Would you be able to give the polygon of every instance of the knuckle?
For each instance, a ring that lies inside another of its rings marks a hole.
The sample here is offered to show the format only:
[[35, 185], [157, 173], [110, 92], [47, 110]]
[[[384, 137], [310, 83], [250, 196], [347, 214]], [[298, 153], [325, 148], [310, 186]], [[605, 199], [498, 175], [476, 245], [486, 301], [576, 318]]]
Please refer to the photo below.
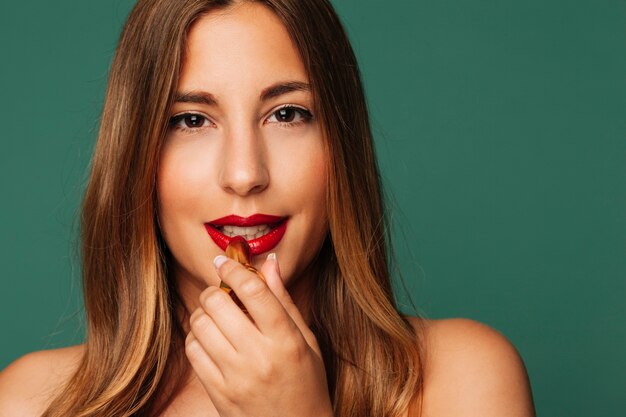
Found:
[[308, 355], [308, 347], [302, 338], [293, 339], [289, 339], [283, 343], [283, 354], [286, 360], [290, 362], [299, 363], [303, 361]]
[[195, 357], [196, 353], [196, 351], [195, 346], [191, 346], [193, 345], [187, 343], [185, 346], [185, 353], [187, 357], [191, 358]]
[[230, 391], [230, 400], [234, 403], [241, 400], [241, 398], [249, 398], [254, 394], [255, 390], [256, 381], [253, 380], [253, 378], [244, 378], [244, 379], [233, 385], [233, 387]]
[[287, 317], [281, 314], [277, 314], [266, 318], [269, 327], [273, 328], [281, 336], [278, 342], [278, 346], [279, 350], [284, 342], [288, 339], [292, 337], [297, 329], [292, 326], [292, 321]]
[[211, 292], [213, 287], [209, 286], [203, 290], [200, 294], [199, 299], [202, 302]]
[[256, 298], [261, 296], [265, 293], [266, 287], [264, 283], [259, 279], [255, 277], [250, 277], [241, 282], [239, 289], [239, 293], [246, 296], [250, 298]]
[[204, 314], [204, 311], [200, 308], [199, 307], [195, 309], [189, 318], [189, 321], [190, 323], [194, 321], [199, 315]]
[[189, 332], [186, 337], [185, 340], [185, 346], [188, 346], [195, 338], [192, 332]]
[[268, 327], [279, 330], [283, 330], [284, 328], [284, 319], [281, 317], [270, 317], [266, 319], [268, 324]]
[[197, 358], [199, 357], [201, 352], [200, 351], [201, 348], [198, 343], [193, 336], [192, 337], [191, 334], [187, 336], [185, 343], [185, 352], [187, 357], [192, 358]]
[[229, 387], [227, 381], [222, 386], [218, 386], [219, 393], [216, 392], [215, 394], [219, 395], [219, 401], [227, 408], [235, 408], [238, 401], [240, 401], [242, 397], [238, 393], [237, 389], [238, 385], [235, 385], [235, 389]]
[[200, 297], [200, 300], [203, 306], [208, 310], [219, 310], [223, 308], [228, 301], [226, 297], [225, 298], [226, 293], [222, 290], [216, 287], [210, 287], [203, 291]]
[[229, 260], [224, 263], [220, 268], [220, 273], [222, 276], [226, 276], [230, 275], [233, 271], [243, 266], [237, 262], [234, 261], [229, 259]]
[[210, 322], [209, 318], [206, 314], [202, 313], [204, 314], [199, 314], [194, 317], [190, 320], [190, 324], [192, 329], [192, 331], [201, 331], [205, 330], [210, 326]]
[[275, 372], [275, 368], [272, 362], [268, 360], [260, 360], [257, 365], [257, 373], [260, 383], [268, 383], [274, 379]]

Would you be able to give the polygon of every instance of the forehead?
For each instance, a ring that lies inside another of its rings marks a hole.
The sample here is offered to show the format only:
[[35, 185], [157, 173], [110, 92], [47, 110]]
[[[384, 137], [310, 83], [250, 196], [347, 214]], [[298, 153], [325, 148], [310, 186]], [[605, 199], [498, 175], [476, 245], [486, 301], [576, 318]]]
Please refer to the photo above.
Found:
[[203, 16], [194, 23], [188, 35], [184, 60], [178, 89], [208, 89], [217, 93], [226, 93], [233, 89], [248, 89], [260, 90], [269, 84], [286, 79], [308, 81], [307, 75], [299, 53], [282, 22], [270, 9], [258, 3], [249, 3], [245, 2], [227, 9], [213, 11]]

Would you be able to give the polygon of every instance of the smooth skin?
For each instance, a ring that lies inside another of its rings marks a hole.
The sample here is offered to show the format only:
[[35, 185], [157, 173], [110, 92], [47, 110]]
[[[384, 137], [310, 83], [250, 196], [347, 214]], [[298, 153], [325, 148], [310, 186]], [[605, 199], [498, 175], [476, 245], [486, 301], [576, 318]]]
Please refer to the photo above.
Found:
[[[159, 208], [159, 223], [166, 242], [175, 257], [173, 268], [181, 293], [190, 312], [197, 308], [200, 294], [208, 285], [218, 286], [220, 279], [211, 261], [223, 252], [208, 236], [204, 224], [231, 214], [247, 217], [258, 212], [288, 218], [287, 229], [279, 244], [270, 251], [277, 253], [285, 284], [303, 312], [315, 279], [307, 270], [326, 236], [328, 228], [325, 199], [327, 158], [321, 126], [314, 113], [312, 92], [305, 88], [309, 82], [303, 63], [285, 28], [274, 14], [261, 5], [243, 3], [223, 11], [214, 11], [198, 20], [189, 33], [185, 60], [177, 88], [177, 97], [170, 114], [172, 121], [160, 156], [157, 189]], [[258, 270], [268, 253], [253, 257], [252, 263]], [[284, 88], [297, 85], [303, 88]]]
[[[320, 174], [326, 162], [319, 125], [314, 117], [305, 123], [304, 113], [291, 114], [299, 124], [281, 124], [275, 109], [288, 104], [312, 110], [311, 92], [299, 90], [260, 101], [260, 91], [281, 81], [308, 82], [302, 63], [282, 24], [269, 10], [258, 4], [243, 3], [225, 12], [210, 13], [195, 24], [189, 36], [188, 53], [178, 90], [210, 92], [217, 101], [206, 104], [175, 103], [172, 117], [192, 111], [206, 119], [176, 119], [178, 124], [170, 129], [161, 159], [158, 183], [161, 228], [175, 258], [174, 273], [191, 316], [185, 352], [195, 372], [163, 416], [332, 416], [319, 345], [307, 324], [307, 295], [316, 278], [306, 270], [328, 231], [324, 211], [325, 178]], [[534, 417], [530, 388], [524, 366], [514, 347], [503, 336], [485, 325], [466, 319], [426, 320], [425, 346], [426, 350], [422, 417]], [[0, 416], [35, 416], [41, 413], [62, 385], [76, 369], [84, 348], [80, 346], [32, 353], [22, 357], [0, 373]], [[256, 212], [290, 216], [290, 224], [283, 240], [273, 251], [278, 257], [256, 256], [253, 262], [266, 278], [266, 283], [234, 261], [212, 258], [222, 253], [202, 230], [204, 222], [232, 213], [246, 216]], [[243, 314], [223, 291], [216, 288], [221, 279], [232, 287], [249, 310], [250, 318]], [[416, 409], [406, 416], [418, 416]], [[418, 319], [408, 318], [415, 326]]]
[[[157, 183], [159, 202], [159, 223], [165, 239], [175, 258], [174, 274], [191, 316], [186, 354], [213, 407], [221, 417], [266, 416], [332, 416], [332, 410], [320, 348], [300, 312], [308, 311], [305, 301], [316, 278], [307, 270], [328, 232], [325, 198], [327, 157], [321, 127], [313, 112], [313, 99], [307, 74], [297, 51], [282, 23], [270, 10], [258, 4], [244, 4], [211, 13], [198, 20], [189, 33], [186, 57], [177, 89], [177, 97], [211, 97], [205, 101], [178, 99], [172, 109], [172, 123], [161, 155]], [[223, 251], [208, 237], [204, 224], [230, 214], [249, 216], [255, 212], [288, 217], [286, 233], [273, 251], [281, 261], [282, 276], [278, 271], [276, 257], [265, 263], [266, 253], [252, 259], [266, 277], [268, 284], [236, 262], [227, 260], [217, 268], [210, 262]], [[229, 285], [248, 308], [249, 319], [218, 286], [221, 279]], [[292, 300], [291, 295], [298, 298], [298, 307]]]
[[[427, 348], [425, 367], [422, 417], [530, 417], [535, 416], [526, 370], [517, 352], [507, 339], [491, 328], [475, 321], [464, 319], [444, 319], [440, 320], [426, 320], [425, 340]], [[23, 417], [39, 416], [53, 398], [54, 394], [76, 369], [84, 350], [82, 344], [66, 348], [29, 353], [15, 361], [0, 373], [0, 416]], [[215, 408], [206, 405], [210, 399], [201, 383], [194, 376], [162, 416], [169, 417], [218, 417]], [[418, 413], [414, 412], [405, 417], [418, 417]]]
[[240, 264], [220, 255], [215, 262], [220, 276], [235, 291], [246, 306], [252, 322], [232, 301], [224, 291], [212, 286], [203, 291], [200, 297], [202, 308], [198, 308], [191, 317], [191, 328], [186, 345], [186, 353], [200, 381], [205, 388], [220, 416], [332, 416], [332, 410], [321, 352], [316, 340], [283, 284], [275, 257], [271, 256], [263, 265], [262, 270], [266, 283]]

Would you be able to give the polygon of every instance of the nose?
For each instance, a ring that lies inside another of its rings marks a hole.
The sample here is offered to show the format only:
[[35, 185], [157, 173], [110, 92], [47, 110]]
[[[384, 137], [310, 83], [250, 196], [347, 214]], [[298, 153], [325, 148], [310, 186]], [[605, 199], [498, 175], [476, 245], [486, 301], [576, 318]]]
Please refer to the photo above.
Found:
[[266, 189], [269, 184], [270, 177], [268, 168], [266, 151], [260, 135], [254, 127], [231, 130], [231, 134], [225, 136], [222, 149], [220, 173], [219, 178], [220, 185], [227, 193], [243, 196], [259, 193]]

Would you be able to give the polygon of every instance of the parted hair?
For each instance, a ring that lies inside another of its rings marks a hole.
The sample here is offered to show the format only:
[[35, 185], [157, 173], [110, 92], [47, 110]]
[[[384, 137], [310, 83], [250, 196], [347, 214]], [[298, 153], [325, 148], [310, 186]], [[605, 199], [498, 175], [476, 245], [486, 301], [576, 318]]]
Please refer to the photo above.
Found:
[[[248, 0], [139, 0], [127, 19], [110, 70], [108, 86], [88, 183], [82, 207], [81, 230], [82, 269], [86, 328], [85, 352], [79, 367], [47, 409], [43, 416], [151, 416], [160, 414], [181, 389], [191, 370], [185, 356], [182, 321], [188, 319], [172, 275], [168, 272], [171, 256], [161, 236], [157, 219], [156, 177], [160, 152], [185, 53], [186, 38], [192, 24], [204, 14]], [[398, 311], [392, 291], [388, 253], [390, 240], [366, 103], [355, 55], [340, 21], [328, 0], [259, 0], [281, 19], [299, 52], [307, 72], [313, 95], [315, 111], [322, 126], [328, 158], [327, 210], [330, 230], [312, 266], [317, 273], [317, 283], [312, 298], [311, 325], [322, 350], [335, 417], [398, 417], [420, 403], [423, 380], [423, 328], [415, 329]]]

